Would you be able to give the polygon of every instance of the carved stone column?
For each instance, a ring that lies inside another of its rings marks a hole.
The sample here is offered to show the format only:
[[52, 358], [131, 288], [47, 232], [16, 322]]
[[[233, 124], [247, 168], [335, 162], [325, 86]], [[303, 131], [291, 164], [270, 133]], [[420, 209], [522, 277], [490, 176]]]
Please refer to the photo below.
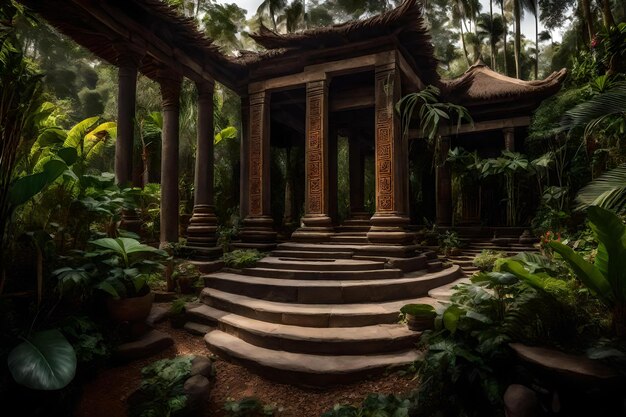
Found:
[[440, 137], [437, 139], [439, 142], [438, 147], [440, 156], [436, 166], [436, 221], [437, 225], [448, 226], [452, 224], [452, 183], [451, 170], [449, 164], [445, 162], [450, 148], [450, 137]]
[[306, 113], [305, 184], [305, 213], [302, 219], [303, 226], [292, 234], [293, 238], [302, 241], [318, 241], [327, 239], [334, 231], [329, 211], [330, 207], [329, 202], [330, 187], [329, 182], [329, 143], [328, 120], [328, 80], [321, 80], [307, 83], [306, 92]]
[[513, 152], [515, 151], [515, 129], [513, 128], [505, 128], [501, 131], [503, 131], [504, 139], [504, 149]]
[[249, 188], [246, 183], [246, 182], [249, 177], [249, 144], [248, 140], [249, 136], [250, 108], [249, 109], [250, 102], [249, 98], [246, 96], [241, 98], [241, 136], [242, 140], [240, 142], [240, 218], [244, 219], [248, 216]]
[[193, 213], [187, 231], [187, 243], [189, 247], [214, 248], [217, 241], [217, 220], [214, 207], [214, 139], [213, 106], [214, 84], [208, 82], [201, 84], [197, 84], [198, 98], [197, 143], [196, 153], [194, 186], [194, 204]]
[[273, 220], [271, 216], [270, 171], [270, 96], [268, 92], [264, 91], [250, 96], [249, 115], [249, 136], [247, 154], [248, 170], [247, 183], [248, 191], [247, 215], [243, 222], [243, 227], [240, 233], [242, 241], [250, 246], [261, 246], [274, 244], [276, 237], [276, 233], [273, 229]]
[[394, 61], [380, 65], [376, 65], [375, 80], [375, 142], [376, 212], [370, 221], [372, 226], [367, 236], [371, 243], [385, 243], [404, 244], [412, 240], [413, 236], [405, 230], [405, 226], [410, 222], [406, 212], [406, 193], [408, 178], [408, 149], [401, 133], [400, 116], [396, 113], [394, 108], [401, 95], [401, 83], [399, 71]]
[[178, 159], [179, 155], [179, 122], [180, 94], [182, 78], [178, 73], [166, 71], [159, 71], [158, 80], [161, 89], [163, 117], [161, 161], [161, 199], [160, 222], [160, 241], [161, 245], [168, 243], [177, 243], [179, 235], [179, 191], [178, 187], [179, 175]]
[[[136, 101], [136, 87], [138, 71], [141, 55], [118, 46], [119, 55], [116, 63], [118, 67], [118, 102], [117, 135], [115, 146], [115, 169], [116, 183], [123, 188], [132, 186], [133, 161], [134, 124]], [[120, 227], [133, 232], [140, 232], [141, 221], [135, 210], [123, 209]]]

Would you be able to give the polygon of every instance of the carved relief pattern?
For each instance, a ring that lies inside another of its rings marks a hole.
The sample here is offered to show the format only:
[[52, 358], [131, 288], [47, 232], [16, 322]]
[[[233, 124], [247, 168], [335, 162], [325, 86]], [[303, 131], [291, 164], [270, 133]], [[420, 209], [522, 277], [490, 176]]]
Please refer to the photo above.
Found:
[[394, 200], [394, 178], [393, 174], [394, 168], [393, 154], [394, 144], [394, 116], [393, 112], [394, 70], [381, 71], [376, 73], [376, 124], [375, 129], [376, 139], [376, 178], [377, 212], [387, 212], [394, 211], [395, 207]]
[[324, 113], [323, 104], [325, 99], [324, 95], [326, 90], [323, 82], [309, 84], [307, 91], [308, 108], [307, 121], [307, 146], [306, 150], [307, 160], [307, 187], [308, 193], [307, 210], [307, 214], [324, 214], [323, 194], [325, 185], [323, 176], [324, 170], [324, 134], [323, 130], [324, 122]]
[[257, 96], [251, 97], [250, 110], [250, 129], [249, 152], [249, 215], [254, 216], [261, 216], [263, 213], [262, 206], [263, 176], [263, 129], [267, 128], [264, 126], [265, 94], [263, 93]]

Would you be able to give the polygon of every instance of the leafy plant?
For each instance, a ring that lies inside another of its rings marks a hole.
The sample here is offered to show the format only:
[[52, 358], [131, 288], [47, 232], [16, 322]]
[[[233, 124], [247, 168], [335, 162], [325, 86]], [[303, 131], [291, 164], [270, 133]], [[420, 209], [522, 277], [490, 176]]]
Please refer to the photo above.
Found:
[[593, 264], [589, 262], [567, 245], [559, 242], [550, 242], [550, 247], [561, 256], [570, 266], [576, 275], [591, 292], [595, 295], [612, 311], [614, 331], [618, 336], [622, 337], [626, 335], [626, 227], [620, 218], [610, 211], [597, 207], [590, 207], [587, 212], [589, 223], [598, 242], [597, 255]]
[[506, 253], [490, 250], [483, 250], [480, 254], [476, 255], [472, 262], [473, 265], [483, 272], [489, 272], [493, 271], [497, 260], [507, 257]]
[[254, 249], [250, 250], [238, 249], [231, 252], [226, 253], [223, 255], [223, 259], [227, 267], [236, 268], [246, 268], [253, 267], [256, 263], [265, 256], [257, 250]]
[[150, 276], [161, 272], [164, 268], [162, 264], [168, 256], [166, 252], [141, 243], [131, 238], [103, 238], [91, 242], [96, 250], [80, 254], [92, 262], [85, 263], [77, 267], [64, 267], [52, 272], [58, 277], [61, 291], [65, 292], [77, 286], [84, 288], [92, 287], [103, 291], [115, 298], [124, 298], [138, 296], [149, 292], [147, 281]]
[[11, 351], [8, 358], [8, 367], [16, 382], [29, 388], [39, 390], [58, 390], [68, 385], [75, 376], [77, 363], [76, 354], [72, 346], [59, 330], [54, 329], [34, 333]]
[[457, 249], [461, 247], [462, 243], [456, 231], [448, 230], [446, 232], [438, 236], [438, 240], [440, 248], [445, 255], [449, 255], [453, 249]]
[[190, 377], [193, 356], [179, 356], [175, 358], [159, 360], [142, 369], [142, 381], [135, 399], [129, 401], [129, 414], [133, 417], [161, 417], [172, 416], [187, 410], [189, 405], [187, 396], [184, 391], [184, 382]]
[[265, 405], [258, 399], [254, 397], [247, 397], [237, 401], [231, 398], [227, 400], [224, 406], [224, 410], [226, 411], [228, 417], [249, 417], [274, 416], [274, 407], [270, 405]]
[[332, 410], [325, 412], [321, 417], [408, 417], [413, 404], [410, 400], [401, 398], [394, 395], [371, 394], [363, 401], [362, 406], [358, 407], [351, 405], [335, 405]]
[[78, 362], [82, 364], [91, 364], [108, 358], [110, 354], [109, 346], [107, 344], [103, 335], [97, 326], [92, 320], [85, 316], [70, 316], [61, 327], [63, 334], [67, 336], [70, 343], [74, 348]]

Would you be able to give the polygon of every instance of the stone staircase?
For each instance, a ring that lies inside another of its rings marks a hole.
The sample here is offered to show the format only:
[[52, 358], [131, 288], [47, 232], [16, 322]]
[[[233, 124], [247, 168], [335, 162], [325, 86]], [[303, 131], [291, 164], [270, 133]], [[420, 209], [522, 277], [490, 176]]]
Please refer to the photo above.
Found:
[[206, 287], [201, 294], [202, 305], [187, 310], [190, 320], [186, 327], [193, 333], [206, 333], [204, 337], [210, 349], [221, 356], [243, 364], [256, 372], [284, 383], [313, 386], [322, 386], [347, 383], [378, 371], [411, 363], [421, 356], [415, 345], [421, 335], [398, 323], [399, 310], [404, 304], [421, 302], [434, 303], [438, 302], [427, 295], [430, 290], [450, 283], [462, 277], [460, 266], [444, 267], [434, 252], [419, 252], [416, 246], [375, 246], [362, 243], [365, 231], [339, 231], [338, 238], [322, 244], [288, 242], [280, 245], [253, 268], [226, 270], [205, 276]]

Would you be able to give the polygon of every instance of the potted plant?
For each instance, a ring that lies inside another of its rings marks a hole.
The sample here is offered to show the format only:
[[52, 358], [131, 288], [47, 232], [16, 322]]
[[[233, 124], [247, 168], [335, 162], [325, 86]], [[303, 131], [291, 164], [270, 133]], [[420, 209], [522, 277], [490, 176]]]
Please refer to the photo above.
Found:
[[169, 318], [171, 327], [176, 328], [182, 328], [186, 321], [186, 301], [182, 298], [178, 298], [172, 302], [169, 311]]
[[196, 292], [198, 287], [197, 282], [200, 278], [200, 273], [196, 265], [187, 261], [176, 263], [172, 277], [179, 292], [183, 294], [191, 294]]
[[121, 238], [102, 238], [90, 242], [94, 250], [86, 252], [81, 252], [81, 259], [89, 261], [77, 267], [65, 267], [53, 272], [59, 279], [61, 291], [66, 292], [69, 288], [79, 286], [88, 289], [89, 295], [93, 289], [103, 291], [107, 296], [105, 301], [107, 309], [111, 318], [121, 322], [136, 322], [145, 320], [150, 311], [154, 296], [148, 285], [148, 278], [153, 275], [162, 273], [164, 268], [163, 263], [168, 257], [166, 252], [141, 243], [135, 239], [119, 237]]
[[400, 310], [406, 321], [410, 330], [421, 331], [435, 328], [434, 324], [437, 314], [434, 307], [428, 304], [408, 304], [404, 306]]

